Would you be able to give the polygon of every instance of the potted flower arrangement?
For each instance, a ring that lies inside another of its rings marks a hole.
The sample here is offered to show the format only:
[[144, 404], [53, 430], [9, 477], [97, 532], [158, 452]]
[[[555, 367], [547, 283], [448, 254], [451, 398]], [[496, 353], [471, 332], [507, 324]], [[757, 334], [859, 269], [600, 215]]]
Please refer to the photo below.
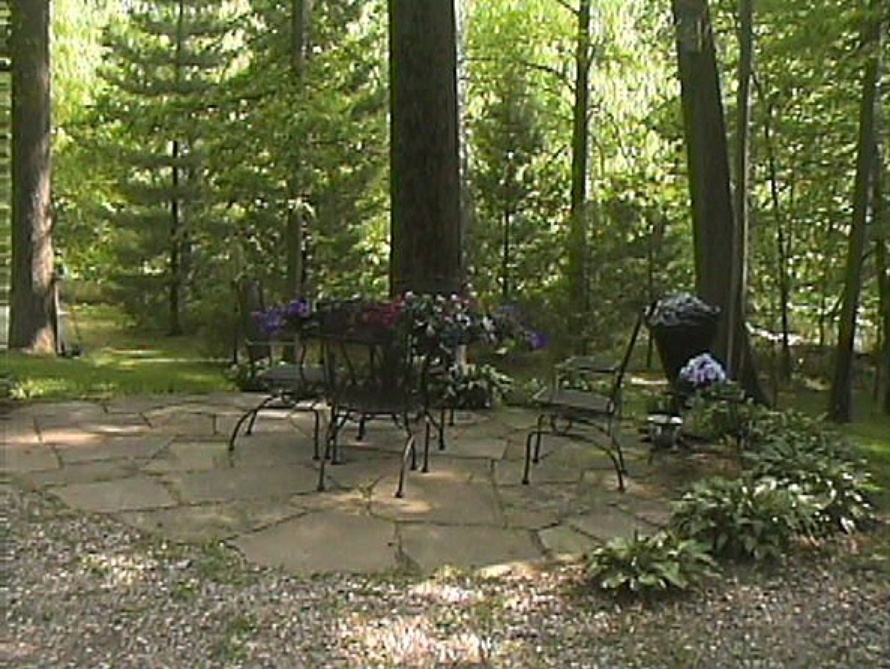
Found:
[[708, 350], [716, 334], [720, 309], [706, 303], [699, 298], [688, 293], [679, 293], [664, 298], [655, 303], [647, 315], [646, 323], [654, 337], [656, 345], [667, 378], [672, 384], [677, 381], [680, 370], [689, 359]]
[[263, 334], [271, 339], [276, 339], [289, 334], [299, 334], [313, 316], [313, 310], [311, 302], [305, 298], [297, 298], [285, 304], [271, 306], [261, 311], [253, 312], [252, 316]]

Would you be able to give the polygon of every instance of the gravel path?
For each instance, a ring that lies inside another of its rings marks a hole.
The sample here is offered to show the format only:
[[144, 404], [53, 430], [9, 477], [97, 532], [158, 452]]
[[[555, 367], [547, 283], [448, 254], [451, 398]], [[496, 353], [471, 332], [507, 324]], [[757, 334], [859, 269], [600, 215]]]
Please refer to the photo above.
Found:
[[305, 580], [248, 565], [222, 546], [177, 546], [147, 537], [108, 518], [74, 513], [38, 495], [7, 485], [2, 488], [4, 522], [4, 630], [0, 648], [0, 665], [20, 667], [140, 667], [296, 667], [646, 667], [809, 667], [890, 668], [890, 574], [885, 540], [882, 559], [868, 549], [862, 557], [805, 555], [768, 573], [739, 570], [700, 594], [651, 605], [619, 603], [581, 587], [576, 566], [559, 566], [541, 572], [487, 577], [445, 572], [428, 579], [396, 574], [386, 578], [334, 575]]

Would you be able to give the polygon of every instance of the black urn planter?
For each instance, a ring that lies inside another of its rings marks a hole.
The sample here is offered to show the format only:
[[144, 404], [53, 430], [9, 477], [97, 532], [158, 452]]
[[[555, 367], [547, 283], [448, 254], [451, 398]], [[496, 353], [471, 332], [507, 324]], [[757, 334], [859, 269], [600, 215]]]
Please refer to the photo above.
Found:
[[655, 344], [667, 379], [672, 385], [676, 384], [680, 370], [690, 358], [709, 351], [716, 336], [720, 312], [719, 308], [707, 304], [696, 297], [686, 294], [681, 294], [662, 299], [656, 303], [647, 320], [647, 324], [654, 338]]

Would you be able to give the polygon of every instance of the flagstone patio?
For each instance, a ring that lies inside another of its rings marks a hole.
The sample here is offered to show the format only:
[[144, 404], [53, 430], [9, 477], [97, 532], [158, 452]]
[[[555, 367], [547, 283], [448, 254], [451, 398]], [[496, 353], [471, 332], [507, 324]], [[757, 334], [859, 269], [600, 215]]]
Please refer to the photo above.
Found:
[[475, 568], [574, 557], [615, 536], [652, 531], [668, 518], [666, 495], [647, 463], [648, 450], [628, 426], [622, 438], [629, 472], [626, 492], [619, 493], [611, 463], [598, 449], [554, 437], [545, 439], [546, 458], [533, 469], [531, 486], [521, 485], [525, 433], [535, 418], [529, 411], [510, 407], [488, 412], [459, 412], [448, 434], [448, 449], [432, 454], [430, 473], [409, 472], [405, 498], [395, 499], [401, 438], [394, 425], [373, 422], [363, 443], [355, 440], [355, 430], [344, 430], [343, 463], [328, 467], [328, 490], [317, 492], [318, 464], [313, 461], [309, 413], [263, 413], [253, 435], [240, 437], [233, 454], [227, 451], [227, 437], [239, 415], [257, 399], [248, 393], [204, 396], [137, 397], [106, 402], [35, 403], [19, 407], [4, 417], [2, 471], [15, 482], [53, 495], [73, 509], [110, 515], [129, 525], [181, 542], [225, 541], [257, 564], [280, 566], [299, 574], [326, 572], [381, 572], [396, 569], [430, 571], [445, 565]]

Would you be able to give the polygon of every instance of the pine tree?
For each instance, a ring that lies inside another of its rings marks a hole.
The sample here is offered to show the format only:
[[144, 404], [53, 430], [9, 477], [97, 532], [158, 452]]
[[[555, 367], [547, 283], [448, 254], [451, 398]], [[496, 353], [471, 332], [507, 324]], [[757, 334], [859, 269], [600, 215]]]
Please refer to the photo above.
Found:
[[184, 330], [184, 314], [195, 261], [194, 255], [213, 202], [207, 179], [205, 141], [209, 115], [215, 107], [215, 98], [227, 56], [224, 45], [231, 26], [225, 19], [226, 5], [216, 0], [153, 0], [133, 5], [126, 23], [109, 31], [110, 65], [102, 72], [111, 89], [100, 103], [101, 117], [114, 127], [118, 143], [110, 149], [121, 162], [120, 183], [123, 205], [114, 215], [115, 224], [122, 228], [117, 249], [119, 270], [117, 278], [130, 307], [142, 314], [157, 313], [160, 295], [166, 300], [168, 333], [177, 335]]

